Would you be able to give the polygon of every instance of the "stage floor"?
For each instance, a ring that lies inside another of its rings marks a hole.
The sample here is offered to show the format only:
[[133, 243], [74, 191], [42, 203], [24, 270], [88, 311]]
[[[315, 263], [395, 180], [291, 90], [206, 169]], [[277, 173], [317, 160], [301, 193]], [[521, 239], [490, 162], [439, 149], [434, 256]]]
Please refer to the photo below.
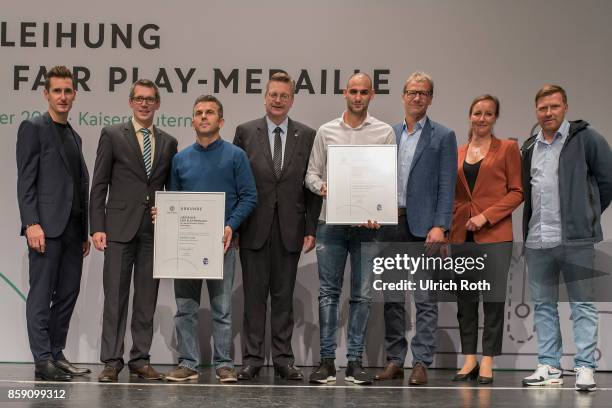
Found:
[[[90, 408], [107, 406], [136, 408], [145, 407], [217, 407], [221, 408], [296, 407], [330, 408], [335, 407], [433, 407], [437, 408], [458, 407], [574, 407], [579, 408], [612, 406], [612, 372], [600, 372], [596, 374], [598, 390], [590, 393], [580, 393], [574, 390], [575, 377], [568, 372], [561, 387], [526, 388], [521, 386], [521, 379], [530, 373], [526, 371], [496, 371], [493, 386], [478, 386], [475, 382], [465, 383], [456, 383], [449, 381], [455, 371], [442, 369], [429, 369], [429, 384], [425, 386], [408, 386], [409, 370], [405, 370], [405, 380], [376, 382], [372, 385], [360, 386], [344, 381], [344, 368], [339, 369], [336, 382], [325, 385], [310, 384], [305, 380], [300, 382], [275, 379], [273, 369], [265, 366], [256, 381], [243, 381], [231, 384], [220, 384], [215, 378], [213, 368], [202, 368], [199, 381], [180, 383], [141, 380], [130, 376], [127, 366], [120, 374], [118, 383], [97, 383], [97, 377], [103, 365], [79, 365], [92, 369], [90, 376], [78, 377], [67, 383], [34, 381], [34, 366], [30, 364], [17, 364], [1, 363], [0, 368], [0, 407], [83, 407]], [[8, 399], [9, 390], [64, 390], [66, 399], [24, 400]], [[162, 372], [170, 371], [174, 366], [156, 364], [155, 368]], [[305, 366], [304, 373], [307, 379], [313, 368]]]

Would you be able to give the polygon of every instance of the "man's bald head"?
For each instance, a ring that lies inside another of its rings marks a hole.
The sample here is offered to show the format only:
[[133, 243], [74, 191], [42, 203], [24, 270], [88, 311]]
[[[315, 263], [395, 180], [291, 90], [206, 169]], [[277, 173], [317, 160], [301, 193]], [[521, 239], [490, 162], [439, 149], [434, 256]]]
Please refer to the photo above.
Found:
[[364, 85], [368, 87], [370, 89], [372, 89], [372, 81], [369, 75], [365, 73], [359, 72], [350, 76], [347, 82], [347, 89], [351, 87], [352, 83], [356, 82], [360, 84], [360, 85]]
[[367, 74], [361, 73], [356, 73], [349, 78], [346, 89], [344, 91], [344, 96], [347, 102], [347, 110], [350, 114], [365, 118], [367, 114], [369, 104], [374, 96], [374, 91], [372, 88], [372, 83], [371, 79]]

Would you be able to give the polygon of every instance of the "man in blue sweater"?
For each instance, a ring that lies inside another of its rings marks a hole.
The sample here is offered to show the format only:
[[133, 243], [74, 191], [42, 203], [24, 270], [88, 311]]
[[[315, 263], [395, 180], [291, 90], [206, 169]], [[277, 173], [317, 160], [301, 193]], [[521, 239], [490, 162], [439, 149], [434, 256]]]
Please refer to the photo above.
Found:
[[[256, 206], [257, 196], [254, 179], [248, 159], [243, 150], [221, 139], [219, 132], [224, 123], [222, 105], [218, 99], [210, 95], [197, 97], [193, 109], [193, 127], [196, 132], [196, 142], [178, 153], [174, 158], [172, 163], [170, 191], [225, 192], [225, 227], [223, 241], [225, 254], [224, 261], [223, 280], [207, 280], [212, 316], [212, 334], [214, 343], [213, 362], [216, 372], [216, 377], [222, 382], [233, 382], [237, 381], [232, 359], [230, 355], [232, 340], [231, 317], [231, 302], [236, 248], [232, 244], [233, 234]], [[200, 363], [199, 344], [197, 327], [202, 281], [197, 279], [176, 279], [174, 283], [177, 311], [175, 318], [179, 357], [178, 367], [166, 375], [168, 381], [183, 381], [199, 378], [197, 368]]]

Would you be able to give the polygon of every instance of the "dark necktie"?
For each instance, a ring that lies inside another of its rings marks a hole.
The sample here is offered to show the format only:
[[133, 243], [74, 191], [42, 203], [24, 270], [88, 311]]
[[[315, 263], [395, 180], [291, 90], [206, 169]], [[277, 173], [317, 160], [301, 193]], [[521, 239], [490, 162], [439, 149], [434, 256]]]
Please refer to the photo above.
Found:
[[150, 177], [152, 165], [151, 162], [151, 150], [150, 133], [149, 129], [145, 128], [141, 128], [140, 131], [143, 136], [143, 158], [145, 165], [147, 177]]
[[280, 178], [282, 167], [282, 145], [281, 134], [282, 130], [280, 127], [276, 127], [273, 132], [275, 135], [274, 139], [273, 160], [275, 174], [277, 178]]

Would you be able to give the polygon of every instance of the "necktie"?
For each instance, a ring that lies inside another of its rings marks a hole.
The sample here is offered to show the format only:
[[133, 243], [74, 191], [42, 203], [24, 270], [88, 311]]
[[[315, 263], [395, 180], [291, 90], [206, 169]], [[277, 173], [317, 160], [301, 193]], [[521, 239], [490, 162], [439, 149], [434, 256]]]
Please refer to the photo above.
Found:
[[143, 136], [143, 160], [144, 160], [147, 177], [150, 177], [151, 173], [152, 166], [151, 159], [151, 146], [150, 135], [151, 133], [149, 129], [145, 128], [141, 128], [140, 131]]
[[273, 160], [275, 174], [278, 179], [281, 175], [282, 165], [282, 147], [281, 134], [282, 130], [280, 127], [276, 127], [273, 132], [275, 135], [274, 139]]

